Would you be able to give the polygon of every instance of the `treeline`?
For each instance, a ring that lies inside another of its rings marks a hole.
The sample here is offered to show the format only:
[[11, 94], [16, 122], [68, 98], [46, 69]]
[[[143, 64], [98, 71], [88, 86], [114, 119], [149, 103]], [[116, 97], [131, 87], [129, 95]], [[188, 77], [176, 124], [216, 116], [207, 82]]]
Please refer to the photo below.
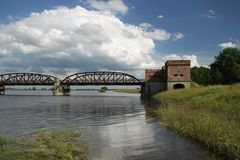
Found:
[[240, 82], [240, 50], [236, 48], [228, 48], [221, 50], [218, 56], [216, 56], [214, 62], [209, 65], [209, 68], [205, 67], [195, 67], [191, 68], [191, 75], [192, 81], [196, 82], [196, 83], [205, 85], [214, 84], [230, 84]]

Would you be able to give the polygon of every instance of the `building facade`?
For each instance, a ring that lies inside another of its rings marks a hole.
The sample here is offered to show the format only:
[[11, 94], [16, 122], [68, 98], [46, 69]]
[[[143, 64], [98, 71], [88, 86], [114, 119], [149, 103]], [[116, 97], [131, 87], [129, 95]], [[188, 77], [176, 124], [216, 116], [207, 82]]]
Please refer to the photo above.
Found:
[[190, 60], [170, 60], [166, 61], [165, 66], [161, 69], [146, 69], [145, 72], [145, 86], [144, 91], [145, 89], [145, 95], [153, 95], [159, 92], [167, 90], [183, 88], [189, 88], [191, 83], [190, 70]]

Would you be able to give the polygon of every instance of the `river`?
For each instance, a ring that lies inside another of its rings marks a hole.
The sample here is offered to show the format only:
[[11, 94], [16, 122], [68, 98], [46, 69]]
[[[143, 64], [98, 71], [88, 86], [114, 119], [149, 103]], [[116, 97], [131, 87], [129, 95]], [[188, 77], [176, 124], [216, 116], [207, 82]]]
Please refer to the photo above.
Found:
[[64, 129], [76, 131], [86, 132], [90, 146], [90, 159], [97, 160], [132, 160], [130, 159], [143, 160], [203, 160], [208, 159], [208, 154], [201, 149], [198, 145], [188, 140], [177, 135], [173, 132], [165, 128], [162, 123], [158, 122], [154, 117], [152, 113], [152, 109], [160, 106], [154, 99], [142, 100], [138, 94], [131, 94], [111, 92], [101, 93], [94, 91], [72, 91], [71, 96], [65, 96], [53, 97], [51, 91], [6, 91], [6, 96], [0, 96], [0, 134], [12, 137], [22, 137], [36, 133], [40, 129]]

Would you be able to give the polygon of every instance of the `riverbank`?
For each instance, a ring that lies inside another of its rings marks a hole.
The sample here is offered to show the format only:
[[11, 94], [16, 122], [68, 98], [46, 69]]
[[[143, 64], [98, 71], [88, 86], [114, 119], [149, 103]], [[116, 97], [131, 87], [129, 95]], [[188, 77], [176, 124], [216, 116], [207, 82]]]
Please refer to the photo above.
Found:
[[234, 84], [236, 85], [217, 86], [203, 87], [180, 90], [168, 91], [160, 93], [154, 96], [156, 99], [160, 100], [162, 105], [157, 111], [157, 116], [164, 123], [166, 127], [174, 130], [180, 134], [190, 138], [198, 142], [204, 146], [210, 151], [214, 153], [219, 157], [226, 159], [240, 159], [240, 84]]
[[87, 160], [88, 154], [88, 147], [87, 143], [83, 139], [83, 135], [80, 133], [75, 133], [64, 131], [39, 131], [35, 136], [30, 138], [16, 139], [11, 139], [3, 137], [0, 137], [0, 160], [7, 160], [11, 159], [18, 160], [40, 160], [44, 159], [51, 160], [71, 160], [76, 159], [83, 160]]
[[116, 92], [127, 93], [131, 93], [138, 94], [141, 92], [137, 89], [119, 89], [117, 90], [112, 90], [112, 91]]

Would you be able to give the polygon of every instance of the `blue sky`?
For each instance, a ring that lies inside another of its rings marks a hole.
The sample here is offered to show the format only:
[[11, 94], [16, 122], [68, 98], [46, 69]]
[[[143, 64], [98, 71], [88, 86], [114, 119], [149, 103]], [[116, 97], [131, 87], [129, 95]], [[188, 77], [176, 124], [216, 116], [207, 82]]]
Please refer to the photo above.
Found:
[[[68, 72], [94, 70], [116, 70], [128, 72], [138, 75], [142, 75], [143, 68], [156, 68], [162, 66], [167, 59], [192, 59], [192, 65], [209, 65], [221, 49], [228, 47], [240, 47], [240, 23], [238, 19], [240, 12], [239, 8], [240, 4], [239, 0], [144, 0], [108, 0], [104, 1], [92, 0], [43, 0], [39, 1], [33, 0], [2, 0], [0, 3], [0, 33], [2, 33], [2, 38], [6, 39], [10, 38], [8, 42], [4, 41], [0, 44], [0, 56], [1, 68], [0, 72], [9, 72], [25, 70], [36, 72], [46, 72], [63, 75], [70, 74]], [[41, 49], [37, 48], [39, 44], [30, 42], [35, 42], [34, 37], [28, 37], [34, 35], [48, 39], [40, 44]], [[76, 28], [81, 29], [77, 33], [82, 39], [91, 40], [82, 42], [81, 39], [72, 39], [72, 34]], [[50, 23], [51, 19], [61, 20], [62, 12], [66, 19], [62, 22]], [[64, 44], [68, 43], [70, 44], [60, 50], [63, 39], [70, 36], [72, 41], [64, 39]], [[85, 12], [80, 9], [86, 9], [89, 21], [83, 21]], [[60, 43], [55, 48], [48, 46], [55, 43], [55, 41]], [[56, 17], [48, 18], [52, 16], [50, 12], [43, 11], [53, 11]], [[115, 34], [115, 29], [123, 29], [123, 31]], [[67, 27], [69, 18], [71, 22], [69, 25], [76, 27]], [[48, 38], [50, 33], [58, 36]], [[77, 16], [82, 23], [76, 22]], [[104, 23], [106, 18], [109, 20], [107, 24]], [[134, 35], [134, 38], [129, 38], [129, 35]], [[32, 15], [33, 12], [40, 15]], [[103, 36], [106, 39], [98, 39]], [[60, 57], [56, 60], [54, 56]], [[40, 25], [35, 25], [39, 21]], [[96, 44], [91, 47], [91, 43]], [[126, 40], [126, 32], [128, 35]], [[79, 46], [82, 47], [80, 51]]]

